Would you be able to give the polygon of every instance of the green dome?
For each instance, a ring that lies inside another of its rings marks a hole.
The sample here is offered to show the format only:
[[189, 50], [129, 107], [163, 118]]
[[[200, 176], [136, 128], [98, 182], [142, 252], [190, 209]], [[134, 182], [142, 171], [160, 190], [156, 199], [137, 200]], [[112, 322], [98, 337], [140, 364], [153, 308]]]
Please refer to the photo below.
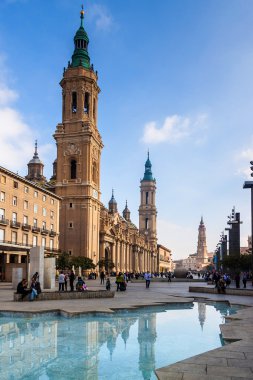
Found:
[[151, 169], [152, 167], [151, 160], [150, 162], [149, 155], [149, 151], [148, 153], [148, 157], [145, 164], [145, 171], [143, 179], [143, 181], [154, 181], [154, 180]]
[[75, 67], [82, 66], [89, 69], [90, 67], [90, 59], [88, 53], [88, 49], [89, 39], [87, 34], [83, 26], [84, 12], [82, 9], [81, 14], [81, 24], [75, 35], [74, 40], [75, 48], [74, 52], [72, 56], [72, 67]]

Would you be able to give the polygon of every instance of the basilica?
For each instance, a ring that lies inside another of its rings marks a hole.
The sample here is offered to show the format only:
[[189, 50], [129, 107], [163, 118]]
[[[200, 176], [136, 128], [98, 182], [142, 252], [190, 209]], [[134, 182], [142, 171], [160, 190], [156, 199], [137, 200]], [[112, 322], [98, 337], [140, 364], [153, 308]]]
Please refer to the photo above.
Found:
[[[100, 174], [101, 153], [104, 145], [97, 124], [98, 99], [100, 91], [97, 73], [91, 63], [88, 51], [89, 39], [84, 27], [84, 11], [81, 10], [81, 24], [74, 37], [74, 52], [64, 71], [60, 85], [62, 89], [62, 121], [57, 125], [53, 136], [55, 140], [57, 149], [57, 156], [53, 164], [53, 175], [48, 181], [43, 175], [43, 164], [39, 157], [36, 143], [34, 156], [28, 164], [28, 173], [24, 180], [32, 186], [37, 186], [47, 192], [54, 195], [59, 203], [59, 215], [57, 225], [58, 246], [60, 252], [66, 252], [70, 255], [87, 257], [93, 260], [94, 264], [103, 258], [114, 263], [116, 272], [121, 271], [141, 272], [146, 271], [168, 271], [172, 269], [171, 250], [157, 243], [156, 181], [153, 175], [149, 152], [145, 165], [144, 174], [140, 184], [139, 227], [132, 223], [129, 209], [127, 203], [122, 215], [118, 211], [117, 203], [113, 192], [107, 208], [101, 201]], [[31, 215], [27, 221], [27, 225], [31, 224], [35, 216]], [[40, 245], [39, 237], [35, 243]], [[30, 234], [35, 230], [31, 229]], [[45, 249], [47, 244], [44, 242]]]

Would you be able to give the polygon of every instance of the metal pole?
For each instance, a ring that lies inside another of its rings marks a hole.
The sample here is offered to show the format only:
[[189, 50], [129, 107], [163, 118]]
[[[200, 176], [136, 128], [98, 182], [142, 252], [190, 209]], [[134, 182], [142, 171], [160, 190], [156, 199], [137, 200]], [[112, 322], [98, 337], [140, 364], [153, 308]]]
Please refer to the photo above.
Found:
[[252, 263], [252, 286], [253, 284], [253, 187], [251, 187], [251, 247]]

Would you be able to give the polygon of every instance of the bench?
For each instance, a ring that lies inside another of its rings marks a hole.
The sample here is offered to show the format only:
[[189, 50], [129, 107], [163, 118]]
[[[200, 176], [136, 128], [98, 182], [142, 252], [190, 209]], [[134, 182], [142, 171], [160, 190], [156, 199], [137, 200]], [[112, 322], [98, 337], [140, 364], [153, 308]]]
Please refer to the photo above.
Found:
[[[37, 296], [38, 297], [33, 300], [36, 301], [42, 301], [57, 300], [84, 299], [105, 298], [113, 298], [116, 292], [112, 291], [102, 290], [88, 290], [83, 292], [73, 291], [74, 292], [68, 291], [61, 292], [55, 291], [44, 291]], [[14, 298], [12, 299], [16, 302], [22, 301], [22, 294], [14, 293]], [[24, 297], [23, 301], [29, 301], [29, 294]]]

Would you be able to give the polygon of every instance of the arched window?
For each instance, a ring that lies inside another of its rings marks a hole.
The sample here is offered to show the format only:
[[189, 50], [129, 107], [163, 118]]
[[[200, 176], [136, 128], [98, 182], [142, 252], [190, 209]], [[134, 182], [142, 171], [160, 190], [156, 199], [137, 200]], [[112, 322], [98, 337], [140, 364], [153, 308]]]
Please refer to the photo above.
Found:
[[72, 92], [72, 113], [76, 113], [77, 111], [77, 94], [76, 92]]
[[96, 162], [93, 163], [92, 172], [92, 179], [94, 183], [97, 183], [97, 167]]
[[84, 105], [84, 113], [89, 114], [89, 93], [87, 92], [85, 92]]
[[77, 169], [76, 160], [71, 160], [70, 171], [70, 175], [71, 179], [76, 179], [76, 173]]

